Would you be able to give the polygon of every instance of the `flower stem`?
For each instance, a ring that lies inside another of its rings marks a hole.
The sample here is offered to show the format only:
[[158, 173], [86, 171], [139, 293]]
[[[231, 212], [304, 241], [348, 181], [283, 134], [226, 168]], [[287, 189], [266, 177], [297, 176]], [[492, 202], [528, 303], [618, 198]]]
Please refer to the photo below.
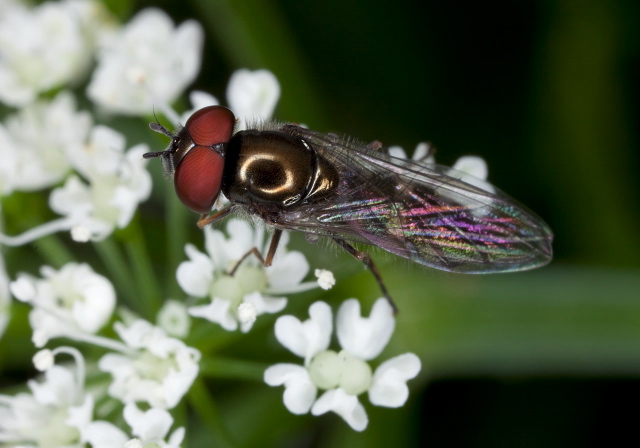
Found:
[[168, 270], [166, 274], [166, 290], [170, 297], [175, 297], [180, 295], [180, 290], [175, 277], [175, 273], [180, 263], [184, 258], [184, 248], [188, 238], [188, 226], [191, 225], [195, 227], [195, 218], [192, 223], [187, 222], [190, 213], [186, 207], [179, 201], [174, 191], [173, 183], [165, 182], [165, 205], [167, 229], [166, 227], [167, 260], [166, 267]]
[[66, 264], [76, 260], [76, 257], [70, 252], [68, 248], [63, 242], [58, 235], [50, 235], [40, 239], [40, 240], [32, 246], [37, 251], [41, 252], [42, 257], [52, 266], [57, 269], [59, 269]]
[[124, 344], [118, 341], [97, 335], [90, 334], [86, 333], [79, 333], [69, 336], [69, 337], [78, 341], [85, 342], [93, 345], [98, 346], [124, 354], [128, 356], [134, 356], [136, 352]]
[[99, 242], [94, 242], [94, 246], [98, 254], [109, 272], [111, 279], [118, 289], [119, 294], [123, 294], [129, 304], [135, 304], [136, 298], [135, 290], [136, 286], [132, 273], [119, 247], [111, 237]]
[[35, 240], [54, 233], [70, 229], [73, 224], [72, 220], [66, 217], [54, 220], [28, 230], [19, 235], [14, 236], [10, 236], [0, 233], [0, 243], [9, 246], [20, 246], [31, 242]]
[[195, 410], [211, 433], [211, 439], [216, 441], [215, 447], [233, 447], [236, 445], [231, 441], [231, 437], [226, 428], [222, 425], [222, 421], [219, 409], [213, 400], [201, 376], [194, 381], [194, 382], [188, 394], [189, 402]]
[[200, 374], [207, 377], [245, 380], [252, 381], [263, 382], [264, 371], [268, 368], [270, 364], [216, 356], [213, 358], [204, 357], [200, 362]]
[[139, 292], [140, 309], [143, 315], [151, 320], [159, 310], [162, 299], [162, 295], [158, 286], [158, 279], [154, 272], [142, 229], [138, 214], [136, 214], [123, 234], [125, 238], [125, 247]]

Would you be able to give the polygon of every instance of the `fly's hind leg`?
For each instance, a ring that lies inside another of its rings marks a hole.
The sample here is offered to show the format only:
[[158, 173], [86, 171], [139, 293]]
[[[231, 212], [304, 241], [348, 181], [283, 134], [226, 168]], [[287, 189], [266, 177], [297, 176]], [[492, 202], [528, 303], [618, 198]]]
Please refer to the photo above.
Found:
[[332, 238], [336, 243], [355, 258], [363, 263], [368, 268], [375, 278], [383, 294], [393, 309], [394, 314], [398, 313], [398, 308], [388, 292], [380, 274], [377, 268], [369, 254], [359, 250], [344, 240], [336, 238]]
[[229, 276], [234, 276], [234, 275], [244, 260], [253, 254], [260, 262], [264, 267], [268, 267], [272, 264], [282, 233], [282, 229], [276, 229], [271, 240], [267, 253], [266, 257], [263, 258], [258, 248], [254, 247], [242, 256], [235, 265], [228, 273]]
[[388, 153], [388, 148], [384, 147], [383, 143], [379, 140], [375, 140], [366, 145], [367, 148], [374, 151], [383, 151], [384, 153]]

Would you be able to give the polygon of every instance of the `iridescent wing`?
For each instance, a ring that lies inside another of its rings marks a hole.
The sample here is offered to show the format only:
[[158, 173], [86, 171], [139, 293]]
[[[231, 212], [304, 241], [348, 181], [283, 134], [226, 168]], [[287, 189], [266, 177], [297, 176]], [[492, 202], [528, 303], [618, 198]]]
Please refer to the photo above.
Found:
[[390, 156], [381, 151], [373, 151], [359, 144], [299, 127], [285, 126], [283, 130], [302, 137], [323, 157], [329, 160], [340, 173], [340, 183], [334, 196], [323, 201], [300, 205], [280, 215], [276, 226], [318, 235], [374, 245], [397, 255], [434, 268], [448, 271], [468, 273], [486, 273], [525, 270], [544, 265], [551, 260], [553, 235], [542, 219], [491, 185], [481, 180], [439, 165], [426, 165]]

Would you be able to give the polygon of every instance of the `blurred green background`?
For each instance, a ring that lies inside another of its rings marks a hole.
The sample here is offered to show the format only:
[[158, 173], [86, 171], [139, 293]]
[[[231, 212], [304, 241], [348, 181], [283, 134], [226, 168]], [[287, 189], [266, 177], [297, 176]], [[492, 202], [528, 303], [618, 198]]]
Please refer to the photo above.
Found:
[[[555, 258], [550, 266], [532, 272], [492, 276], [457, 276], [430, 271], [373, 250], [383, 276], [400, 309], [396, 333], [385, 353], [387, 357], [411, 350], [423, 360], [423, 374], [409, 383], [413, 395], [401, 410], [376, 409], [363, 398], [370, 418], [369, 428], [362, 434], [354, 433], [337, 416], [301, 417], [288, 414], [281, 403], [282, 390], [239, 381], [224, 371], [224, 357], [269, 363], [287, 358], [272, 337], [271, 319], [252, 332], [254, 342], [267, 339], [269, 350], [243, 343], [242, 337], [210, 329], [200, 337], [222, 358], [212, 358], [206, 374], [213, 379], [197, 383], [193, 391], [210, 390], [217, 401], [209, 420], [191, 426], [188, 446], [370, 447], [375, 446], [490, 447], [594, 447], [615, 445], [627, 435], [637, 440], [635, 407], [640, 399], [640, 188], [639, 180], [640, 66], [639, 2], [632, 0], [597, 0], [398, 2], [331, 0], [308, 2], [297, 0], [164, 0], [150, 1], [108, 0], [109, 7], [124, 20], [143, 7], [159, 6], [179, 22], [192, 17], [201, 22], [207, 33], [203, 69], [194, 87], [215, 94], [223, 103], [227, 79], [236, 68], [271, 69], [282, 85], [282, 96], [274, 116], [279, 120], [301, 122], [318, 131], [344, 133], [365, 141], [377, 140], [411, 151], [421, 140], [435, 143], [438, 163], [451, 164], [461, 155], [480, 155], [489, 163], [489, 180], [540, 214], [555, 232]], [[312, 267], [333, 267], [339, 284], [329, 293], [313, 293], [291, 299], [292, 312], [303, 318], [312, 297], [337, 303], [348, 297], [362, 298], [366, 310], [379, 294], [372, 276], [347, 256], [324, 246], [310, 246], [297, 236], [291, 245], [309, 256]], [[154, 238], [153, 222], [162, 222], [157, 206], [148, 203], [142, 208], [143, 221], [150, 220], [149, 238]]]

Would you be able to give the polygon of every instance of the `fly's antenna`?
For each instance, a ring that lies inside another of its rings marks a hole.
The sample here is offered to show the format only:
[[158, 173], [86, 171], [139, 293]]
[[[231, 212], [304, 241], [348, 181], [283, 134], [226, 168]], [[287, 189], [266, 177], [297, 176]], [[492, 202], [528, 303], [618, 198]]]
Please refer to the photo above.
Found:
[[156, 121], [149, 123], [150, 129], [154, 131], [165, 135], [171, 139], [172, 143], [168, 149], [164, 151], [155, 152], [151, 152], [143, 154], [143, 158], [148, 159], [154, 158], [172, 153], [173, 144], [176, 140], [176, 136], [169, 131], [163, 126], [159, 122], [154, 109], [153, 114]]
[[175, 136], [163, 126], [160, 123], [156, 122], [150, 122], [149, 125], [150, 129], [156, 132], [161, 133], [173, 139]]
[[149, 126], [153, 131], [164, 134], [173, 140], [175, 136], [163, 126], [160, 124], [158, 119], [155, 113], [155, 107], [153, 110], [153, 114], [155, 121], [150, 123]]

